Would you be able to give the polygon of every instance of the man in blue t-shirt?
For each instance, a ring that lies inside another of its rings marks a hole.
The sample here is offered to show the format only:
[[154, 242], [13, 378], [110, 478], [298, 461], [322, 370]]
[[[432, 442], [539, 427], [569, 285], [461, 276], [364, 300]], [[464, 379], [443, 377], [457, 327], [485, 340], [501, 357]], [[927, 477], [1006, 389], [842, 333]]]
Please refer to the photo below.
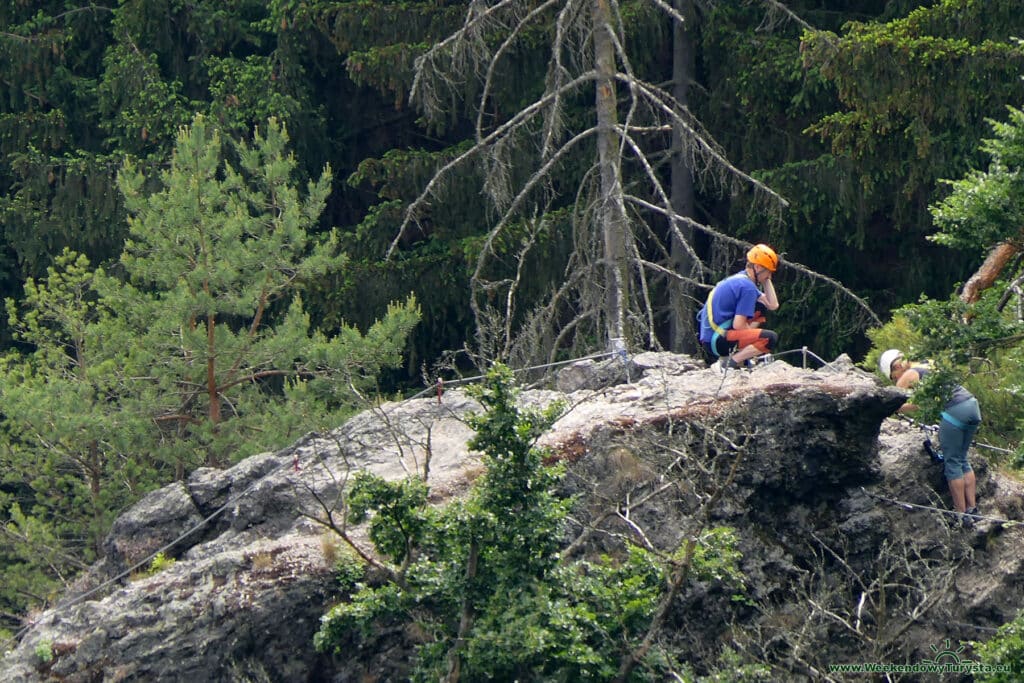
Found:
[[726, 367], [739, 367], [747, 360], [772, 351], [776, 346], [778, 337], [775, 332], [760, 328], [765, 319], [763, 310], [778, 310], [779, 302], [771, 279], [778, 266], [779, 259], [774, 250], [763, 244], [757, 244], [748, 251], [745, 269], [717, 283], [697, 316], [702, 347], [710, 358], [721, 358]]

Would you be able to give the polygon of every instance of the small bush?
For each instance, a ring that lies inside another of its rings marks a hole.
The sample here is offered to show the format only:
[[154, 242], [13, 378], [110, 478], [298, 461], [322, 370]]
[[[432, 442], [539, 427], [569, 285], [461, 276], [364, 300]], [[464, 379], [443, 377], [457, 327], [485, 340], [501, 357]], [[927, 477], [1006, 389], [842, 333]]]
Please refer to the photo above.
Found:
[[333, 566], [338, 562], [339, 552], [339, 547], [337, 537], [332, 533], [324, 533], [320, 539], [321, 549], [326, 566]]
[[54, 659], [54, 654], [52, 641], [48, 640], [44, 640], [37, 644], [34, 650], [34, 653], [38, 661], [42, 664], [50, 664]]
[[152, 559], [148, 567], [137, 574], [136, 578], [147, 578], [163, 571], [171, 567], [175, 563], [175, 559], [167, 556], [162, 552], [158, 552]]
[[988, 641], [983, 643], [974, 643], [975, 650], [981, 663], [989, 667], [1009, 668], [1009, 671], [979, 674], [976, 679], [980, 683], [1008, 683], [1021, 680], [1024, 675], [1024, 613], [1014, 620], [1000, 627], [996, 635]]
[[333, 565], [335, 576], [342, 590], [348, 592], [356, 590], [365, 577], [365, 568], [362, 562], [351, 552], [339, 552]]

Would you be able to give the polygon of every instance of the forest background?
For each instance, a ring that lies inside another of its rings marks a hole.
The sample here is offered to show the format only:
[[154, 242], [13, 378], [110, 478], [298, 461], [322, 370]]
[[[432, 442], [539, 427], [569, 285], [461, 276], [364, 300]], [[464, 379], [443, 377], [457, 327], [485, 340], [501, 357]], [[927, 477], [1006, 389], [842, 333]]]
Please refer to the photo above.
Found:
[[1024, 49], [1024, 16], [1012, 0], [719, 2], [624, 0], [617, 2], [391, 2], [304, 0], [130, 0], [102, 2], [38, 1], [0, 6], [0, 294], [9, 302], [0, 326], [2, 369], [0, 630], [15, 630], [24, 611], [41, 604], [97, 557], [109, 522], [143, 493], [201, 465], [224, 465], [333, 423], [375, 396], [413, 394], [435, 377], [474, 373], [496, 359], [521, 367], [606, 351], [617, 337], [631, 348], [695, 352], [692, 319], [714, 281], [738, 269], [750, 242], [769, 242], [785, 259], [776, 281], [783, 307], [772, 321], [785, 349], [807, 347], [826, 359], [844, 351], [869, 363], [885, 345], [933, 357], [984, 399], [986, 439], [1007, 446], [1019, 443], [1021, 216], [1018, 170], [1024, 160]]

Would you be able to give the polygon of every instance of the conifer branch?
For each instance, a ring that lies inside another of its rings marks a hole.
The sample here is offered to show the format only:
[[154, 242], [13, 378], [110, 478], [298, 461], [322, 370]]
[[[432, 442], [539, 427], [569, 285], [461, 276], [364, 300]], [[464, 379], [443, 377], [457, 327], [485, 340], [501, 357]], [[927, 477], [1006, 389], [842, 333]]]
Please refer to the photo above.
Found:
[[[410, 102], [418, 102], [429, 119], [443, 112], [438, 100], [436, 87], [426, 87], [422, 81], [429, 76], [440, 78], [450, 89], [454, 90], [453, 77], [447, 74], [475, 73], [477, 69], [471, 67], [471, 63], [479, 63], [488, 59], [490, 55], [483, 36], [492, 25], [498, 21], [497, 16], [503, 11], [516, 5], [520, 0], [502, 0], [488, 8], [483, 0], [471, 0], [467, 9], [466, 18], [461, 28], [417, 58], [414, 63], [415, 73], [413, 83], [410, 89]], [[447, 52], [452, 66], [447, 72], [434, 68], [436, 63]]]
[[573, 28], [580, 24], [572, 19], [581, 12], [584, 0], [577, 1], [573, 0], [567, 2], [558, 15], [555, 25], [555, 35], [552, 41], [551, 53], [552, 57], [548, 70], [546, 85], [547, 90], [557, 93], [544, 123], [540, 156], [544, 160], [550, 155], [556, 139], [563, 134], [561, 87], [569, 73], [562, 60], [563, 48], [568, 56], [578, 52], [566, 46]]
[[745, 184], [753, 187], [760, 193], [772, 198], [783, 207], [788, 207], [789, 202], [769, 187], [738, 168], [727, 158], [719, 147], [709, 142], [712, 138], [705, 131], [699, 130], [695, 122], [680, 115], [677, 110], [663, 101], [668, 95], [655, 86], [638, 79], [630, 79], [619, 73], [618, 78], [628, 86], [640, 92], [654, 108], [661, 111], [673, 124], [678, 126], [685, 132], [690, 143], [689, 150], [698, 159], [703, 159], [706, 168], [712, 165], [719, 167]]
[[812, 31], [816, 29], [805, 21], [785, 4], [776, 0], [761, 0], [767, 10], [765, 17], [756, 30], [769, 32], [775, 30], [780, 25], [784, 23], [791, 22], [796, 23], [801, 29]]

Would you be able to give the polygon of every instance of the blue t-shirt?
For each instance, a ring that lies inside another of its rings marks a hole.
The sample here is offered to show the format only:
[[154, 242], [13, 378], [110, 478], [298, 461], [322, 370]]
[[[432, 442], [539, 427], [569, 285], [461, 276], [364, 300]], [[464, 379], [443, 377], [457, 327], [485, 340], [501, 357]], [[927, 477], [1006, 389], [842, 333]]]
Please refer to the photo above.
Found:
[[[755, 316], [757, 300], [761, 293], [755, 284], [750, 280], [745, 271], [741, 271], [719, 282], [714, 289], [711, 300], [715, 323], [721, 327], [727, 321], [731, 322], [737, 313], [751, 319]], [[715, 333], [707, 319], [706, 303], [700, 310], [697, 315], [700, 330], [699, 334], [701, 342], [710, 342]]]

